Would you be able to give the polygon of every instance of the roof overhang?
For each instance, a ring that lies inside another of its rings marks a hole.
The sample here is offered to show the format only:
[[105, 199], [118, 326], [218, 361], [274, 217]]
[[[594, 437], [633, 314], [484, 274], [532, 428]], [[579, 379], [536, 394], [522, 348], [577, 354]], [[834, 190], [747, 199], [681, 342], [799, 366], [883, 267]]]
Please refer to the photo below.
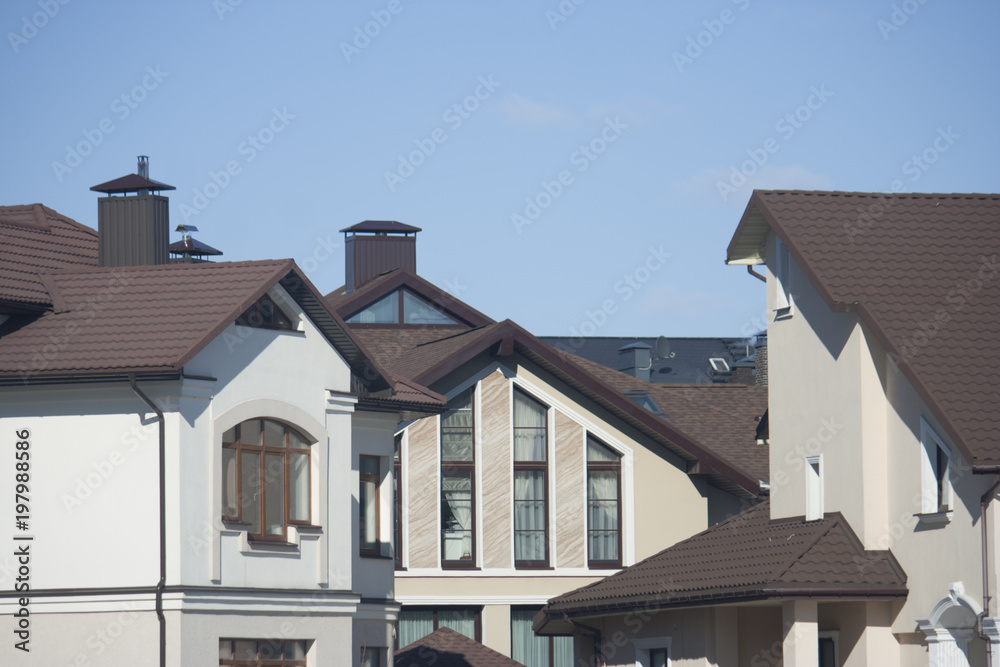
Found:
[[754, 191], [727, 249], [726, 263], [732, 265], [758, 265], [766, 262], [766, 238], [771, 229], [771, 223], [756, 204], [757, 193]]

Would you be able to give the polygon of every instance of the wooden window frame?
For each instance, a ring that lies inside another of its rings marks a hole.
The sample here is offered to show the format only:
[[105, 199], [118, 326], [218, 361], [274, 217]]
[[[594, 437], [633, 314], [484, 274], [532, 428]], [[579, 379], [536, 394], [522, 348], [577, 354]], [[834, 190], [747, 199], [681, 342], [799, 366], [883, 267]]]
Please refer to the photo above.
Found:
[[[364, 511], [359, 511], [359, 548], [361, 556], [376, 557], [381, 556], [381, 551], [380, 488], [381, 464], [380, 457], [372, 455], [359, 455], [359, 504], [361, 499], [361, 485], [365, 482], [374, 483], [374, 496], [373, 500], [375, 507], [375, 535], [374, 546], [365, 547], [361, 539], [362, 519], [364, 515]], [[374, 460], [377, 472], [373, 474], [361, 472], [363, 467], [361, 463], [363, 459]]]
[[402, 503], [403, 492], [402, 479], [402, 434], [397, 434], [394, 439], [393, 479], [394, 483], [394, 523], [393, 527], [394, 565], [396, 570], [403, 570], [403, 526]]
[[[230, 428], [235, 429], [235, 442], [229, 444], [223, 443], [222, 448], [235, 451], [236, 462], [235, 489], [237, 504], [237, 514], [233, 516], [223, 514], [222, 520], [229, 523], [234, 523], [249, 527], [250, 523], [243, 514], [243, 498], [246, 491], [242, 488], [243, 480], [242, 473], [243, 453], [256, 453], [258, 457], [258, 470], [266, 470], [266, 455], [281, 454], [283, 463], [282, 476], [283, 529], [281, 535], [272, 535], [264, 533], [248, 533], [248, 537], [253, 541], [274, 542], [287, 544], [288, 526], [312, 526], [311, 500], [313, 492], [311, 474], [312, 443], [296, 428], [279, 420], [263, 417], [255, 417], [243, 421]], [[294, 520], [290, 518], [291, 498], [291, 487], [289, 477], [291, 459], [293, 454], [305, 454], [307, 468], [305, 474], [309, 484], [307, 503], [309, 515], [306, 520]], [[280, 425], [284, 430], [282, 447], [268, 446], [263, 445], [265, 422], [270, 422]], [[246, 443], [242, 441], [242, 425], [253, 421], [260, 421], [260, 444]], [[265, 525], [264, 516], [266, 505], [266, 487], [258, 478], [259, 504], [258, 526], [262, 531]], [[293, 431], [307, 445], [293, 448], [290, 435]]]
[[[550, 534], [549, 475], [548, 452], [550, 433], [549, 434], [548, 415], [549, 407], [527, 392], [515, 387], [514, 392], [519, 393], [524, 397], [542, 407], [545, 415], [545, 424], [543, 428], [545, 435], [545, 461], [518, 461], [514, 452], [513, 473], [515, 481], [518, 472], [542, 471], [544, 480], [544, 506], [545, 528], [541, 531], [534, 529], [518, 529], [516, 525], [517, 502], [536, 502], [523, 500], [519, 501], [516, 497], [516, 481], [514, 485], [512, 498], [514, 517], [513, 537], [515, 545], [518, 533], [525, 532], [544, 532], [545, 555], [543, 560], [516, 560], [516, 546], [514, 552], [514, 569], [550, 569]], [[513, 440], [516, 444], [516, 436], [518, 429], [523, 427], [512, 426], [513, 434]], [[538, 427], [530, 427], [531, 431], [537, 431]], [[513, 405], [516, 411], [516, 400]], [[512, 422], [516, 423], [516, 416]]]
[[[474, 627], [475, 641], [482, 643], [482, 606], [464, 606], [460, 605], [452, 606], [403, 605], [400, 612], [407, 611], [431, 611], [432, 615], [433, 623], [431, 632], [438, 630], [440, 626], [438, 615], [440, 611], [456, 611], [463, 610], [474, 611]], [[399, 631], [394, 632], [394, 646], [397, 651], [401, 647], [398, 644]]]
[[[260, 643], [281, 643], [288, 642], [305, 643], [304, 652], [308, 656], [311, 640], [276, 639], [240, 638], [220, 638], [220, 653], [222, 642], [230, 642], [234, 658], [219, 658], [219, 665], [226, 667], [306, 667], [308, 658], [297, 659], [284, 657], [277, 659], [266, 659], [261, 657]], [[258, 643], [256, 659], [247, 660], [235, 657], [234, 644], [238, 641], [252, 641]], [[281, 653], [285, 653], [284, 646]]]
[[[274, 301], [268, 294], [264, 294], [239, 317], [236, 321], [237, 324], [253, 328], [257, 328], [289, 331], [294, 330], [293, 318], [289, 317]], [[269, 302], [275, 313], [280, 313], [283, 318], [288, 321], [288, 324], [277, 322], [266, 322], [262, 314], [262, 303]]]
[[444, 425], [442, 414], [439, 429], [439, 437], [442, 444], [440, 465], [441, 475], [439, 486], [439, 501], [441, 505], [441, 511], [439, 515], [443, 514], [445, 500], [443, 482], [445, 472], [468, 472], [470, 479], [470, 511], [471, 553], [469, 559], [451, 560], [444, 560], [444, 526], [442, 521], [439, 532], [440, 561], [442, 569], [473, 569], [477, 567], [477, 513], [476, 500], [477, 494], [476, 471], [476, 428], [475, 409], [476, 405], [475, 390], [474, 386], [458, 394], [469, 392], [469, 408], [471, 416], [470, 426], [472, 437], [472, 461], [466, 461], [444, 460], [443, 436], [446, 429], [463, 427], [449, 427]]
[[[623, 540], [622, 519], [623, 514], [622, 507], [622, 486], [621, 457], [620, 453], [614, 452], [619, 454], [618, 461], [593, 461], [587, 460], [587, 504], [591, 500], [589, 494], [589, 480], [591, 471], [612, 471], [616, 473], [617, 485], [617, 509], [618, 557], [616, 561], [598, 560], [591, 558], [589, 546], [589, 538], [592, 530], [602, 530], [591, 528], [589, 520], [589, 506], [587, 509], [588, 519], [587, 523], [588, 569], [616, 569], [622, 567]], [[611, 451], [616, 451], [599, 439], [588, 433], [587, 445], [589, 449], [589, 439], [593, 440]]]

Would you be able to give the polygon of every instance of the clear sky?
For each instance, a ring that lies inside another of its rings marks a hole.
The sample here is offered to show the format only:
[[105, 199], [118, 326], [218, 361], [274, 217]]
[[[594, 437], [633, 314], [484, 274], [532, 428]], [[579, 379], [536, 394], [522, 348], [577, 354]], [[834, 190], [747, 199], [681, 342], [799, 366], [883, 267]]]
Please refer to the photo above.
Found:
[[998, 192], [1000, 145], [1000, 3], [951, 0], [805, 2], [745, 0], [701, 2], [565, 0], [499, 2], [184, 0], [167, 3], [66, 0], [6, 0], [0, 7], [0, 65], [5, 91], [0, 204], [42, 203], [87, 225], [96, 226], [96, 198], [88, 187], [135, 171], [136, 155], [150, 155], [150, 177], [178, 187], [170, 193], [172, 226], [185, 220], [201, 228], [195, 238], [225, 251], [224, 260], [294, 257], [324, 293], [344, 283], [342, 229], [364, 219], [391, 219], [418, 226], [418, 272], [496, 319], [510, 318], [538, 335], [741, 336], [763, 327], [764, 287], [741, 268], [724, 266], [725, 249], [754, 187], [869, 191]]

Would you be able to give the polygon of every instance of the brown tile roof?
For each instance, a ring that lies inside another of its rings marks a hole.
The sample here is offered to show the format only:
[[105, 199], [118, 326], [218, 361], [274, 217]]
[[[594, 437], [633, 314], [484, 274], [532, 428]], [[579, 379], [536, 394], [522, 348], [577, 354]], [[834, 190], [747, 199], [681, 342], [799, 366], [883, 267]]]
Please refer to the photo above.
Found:
[[769, 481], [769, 454], [766, 446], [756, 444], [756, 429], [768, 406], [768, 394], [767, 387], [715, 383], [705, 384], [683, 384], [669, 385], [649, 383], [589, 360], [571, 355], [577, 363], [621, 392], [632, 391], [647, 391], [664, 413], [662, 418], [741, 469], [763, 481]]
[[894, 194], [834, 192], [755, 191], [728, 248], [729, 262], [751, 262], [762, 254], [760, 243], [772, 228], [833, 311], [855, 311], [882, 343], [968, 460], [975, 466], [1000, 465], [1000, 411], [1000, 387], [989, 359], [1000, 334], [997, 306], [1000, 302], [1000, 194]]
[[505, 656], [447, 627], [442, 627], [434, 632], [412, 643], [396, 652], [394, 660], [394, 667], [525, 667], [521, 663]]
[[0, 302], [46, 305], [51, 304], [51, 299], [38, 274], [60, 269], [97, 266], [97, 235], [95, 231], [40, 204], [14, 206], [0, 206]]
[[905, 573], [889, 551], [867, 551], [841, 513], [828, 513], [820, 520], [806, 522], [802, 517], [774, 520], [769, 519], [769, 502], [764, 502], [605, 579], [552, 599], [535, 618], [535, 631], [564, 616], [594, 616], [640, 609], [651, 610], [684, 606], [810, 597], [822, 599], [839, 598], [904, 598], [907, 594]]

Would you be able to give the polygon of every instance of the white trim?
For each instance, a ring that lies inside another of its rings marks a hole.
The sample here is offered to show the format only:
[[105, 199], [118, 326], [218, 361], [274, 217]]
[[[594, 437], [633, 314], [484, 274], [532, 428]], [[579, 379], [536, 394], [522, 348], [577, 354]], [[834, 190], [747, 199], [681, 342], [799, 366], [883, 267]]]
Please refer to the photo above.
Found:
[[[400, 566], [405, 569], [409, 562], [408, 552], [409, 538], [409, 467], [406, 456], [409, 450], [408, 436], [409, 432], [408, 428], [401, 431], [400, 448], [400, 479], [398, 485], [400, 496], [400, 533], [401, 537], [405, 536], [402, 547], [398, 544], [394, 544], [394, 549], [401, 550], [400, 557]], [[396, 571], [397, 577], [400, 571]]]
[[415, 568], [395, 572], [396, 578], [448, 578], [453, 577], [470, 578], [515, 577], [576, 578], [587, 579], [581, 585], [618, 573], [621, 569], [559, 568], [559, 570], [548, 570], [515, 569], [511, 568], [486, 568], [475, 570], [429, 568]]
[[660, 637], [635, 639], [631, 639], [635, 652], [636, 659], [635, 664], [636, 667], [650, 667], [650, 650], [665, 649], [667, 653], [667, 666], [671, 665], [672, 661], [671, 652], [672, 637], [666, 636]]
[[805, 520], [810, 521], [822, 519], [824, 514], [824, 475], [822, 454], [805, 457], [805, 465], [804, 470], [806, 478], [805, 483], [806, 495]]

